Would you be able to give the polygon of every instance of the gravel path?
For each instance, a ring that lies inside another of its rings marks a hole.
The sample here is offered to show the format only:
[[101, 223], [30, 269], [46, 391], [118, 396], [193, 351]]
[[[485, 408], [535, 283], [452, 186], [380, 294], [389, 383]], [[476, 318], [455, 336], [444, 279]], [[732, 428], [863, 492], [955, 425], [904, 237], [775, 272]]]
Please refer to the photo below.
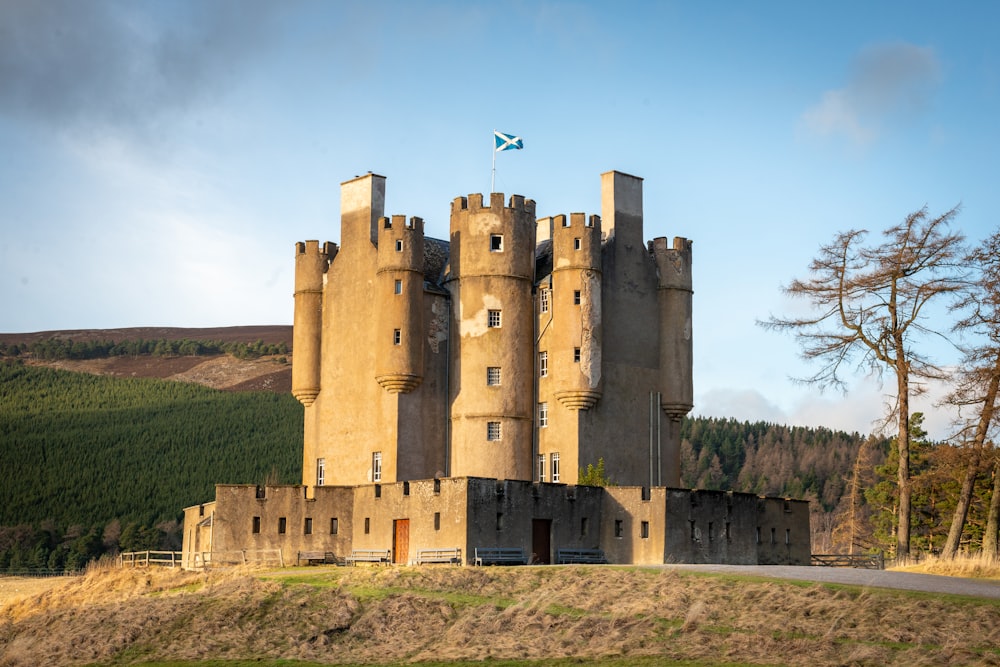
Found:
[[756, 566], [675, 564], [662, 566], [672, 569], [722, 573], [854, 585], [869, 587], [919, 591], [987, 598], [1000, 599], [1000, 582], [954, 577], [895, 571], [807, 566]]

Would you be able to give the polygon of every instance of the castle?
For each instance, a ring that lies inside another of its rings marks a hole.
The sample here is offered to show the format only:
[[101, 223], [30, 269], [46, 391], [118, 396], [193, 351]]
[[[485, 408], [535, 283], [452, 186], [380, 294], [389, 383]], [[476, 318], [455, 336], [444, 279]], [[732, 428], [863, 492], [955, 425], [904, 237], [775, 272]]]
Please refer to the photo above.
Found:
[[[292, 392], [305, 409], [302, 485], [290, 486], [219, 485], [215, 501], [185, 510], [184, 553], [189, 565], [218, 559], [225, 552], [279, 549], [285, 561], [307, 551], [340, 554], [387, 550], [393, 562], [413, 562], [430, 549], [453, 549], [471, 564], [476, 549], [518, 547], [541, 563], [552, 562], [558, 549], [597, 550], [611, 562], [809, 562], [809, 529], [806, 503], [748, 495], [679, 489], [680, 420], [692, 407], [692, 243], [684, 238], [643, 240], [642, 179], [615, 171], [601, 175], [601, 215], [535, 217], [535, 202], [520, 196], [472, 195], [452, 201], [449, 242], [426, 237], [420, 217], [384, 216], [385, 178], [371, 173], [341, 184], [341, 245], [308, 241], [296, 244]], [[575, 487], [579, 472], [600, 461], [615, 487]]]

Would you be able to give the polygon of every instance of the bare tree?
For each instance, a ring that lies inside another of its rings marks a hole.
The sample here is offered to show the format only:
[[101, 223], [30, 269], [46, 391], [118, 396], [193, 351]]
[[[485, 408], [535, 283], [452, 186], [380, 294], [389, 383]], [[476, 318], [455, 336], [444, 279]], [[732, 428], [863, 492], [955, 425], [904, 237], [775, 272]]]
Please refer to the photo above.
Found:
[[[977, 276], [956, 306], [966, 314], [956, 325], [957, 330], [970, 333], [976, 342], [966, 347], [963, 363], [956, 377], [956, 386], [947, 401], [962, 408], [973, 406], [973, 412], [964, 433], [971, 433], [971, 438], [962, 438], [968, 442], [969, 454], [966, 471], [947, 539], [942, 550], [942, 557], [954, 558], [958, 550], [982, 461], [987, 454], [988, 439], [998, 415], [997, 400], [1000, 389], [1000, 229], [967, 255], [967, 263], [977, 269]], [[983, 546], [983, 553], [992, 560], [997, 558], [997, 514], [1000, 509], [1000, 461], [994, 465], [994, 488]]]
[[799, 341], [804, 359], [821, 362], [820, 370], [802, 381], [824, 387], [846, 388], [843, 372], [861, 370], [881, 378], [884, 371], [890, 371], [896, 382], [896, 391], [886, 419], [897, 423], [898, 471], [898, 520], [896, 558], [904, 561], [909, 557], [911, 500], [909, 464], [910, 440], [910, 398], [923, 390], [920, 380], [943, 377], [940, 369], [918, 351], [919, 341], [928, 335], [944, 335], [927, 325], [927, 305], [957, 290], [963, 284], [965, 271], [959, 264], [963, 254], [963, 236], [948, 227], [959, 211], [956, 207], [937, 217], [929, 217], [926, 207], [907, 216], [903, 222], [883, 232], [881, 244], [865, 245], [867, 231], [853, 230], [837, 234], [831, 243], [822, 246], [810, 265], [810, 278], [792, 281], [783, 291], [790, 296], [805, 299], [814, 307], [814, 317], [772, 318], [761, 324], [773, 330], [791, 330]]

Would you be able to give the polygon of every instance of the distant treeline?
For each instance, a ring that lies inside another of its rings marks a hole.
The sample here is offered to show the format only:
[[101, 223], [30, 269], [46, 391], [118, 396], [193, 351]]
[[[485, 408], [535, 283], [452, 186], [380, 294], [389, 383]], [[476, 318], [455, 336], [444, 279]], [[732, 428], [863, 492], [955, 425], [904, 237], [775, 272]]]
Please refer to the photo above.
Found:
[[228, 354], [240, 359], [254, 359], [262, 356], [289, 354], [287, 343], [264, 343], [261, 339], [251, 343], [185, 339], [175, 340], [160, 339], [150, 340], [141, 339], [121, 341], [77, 341], [67, 338], [52, 338], [28, 343], [0, 344], [0, 357], [18, 357], [26, 355], [43, 360], [81, 360], [125, 356], [137, 357], [142, 356], [205, 356]]
[[194, 384], [143, 378], [116, 378], [28, 366], [15, 362], [0, 362], [0, 570], [74, 567], [101, 554], [137, 548], [179, 548], [181, 509], [213, 498], [216, 483], [297, 483], [300, 479], [303, 427], [303, 409], [291, 395], [268, 392], [225, 392]]

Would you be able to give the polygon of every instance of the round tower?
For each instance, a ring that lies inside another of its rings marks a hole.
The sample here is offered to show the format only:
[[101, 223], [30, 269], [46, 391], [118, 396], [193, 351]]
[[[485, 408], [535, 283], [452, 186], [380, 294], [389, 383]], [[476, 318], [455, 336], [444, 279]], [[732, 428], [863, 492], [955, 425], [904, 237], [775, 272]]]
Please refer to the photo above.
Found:
[[454, 200], [451, 213], [450, 273], [446, 283], [453, 296], [453, 315], [450, 355], [451, 438], [450, 475], [532, 480], [532, 450], [534, 358], [534, 317], [532, 292], [535, 256], [535, 202], [515, 195], [505, 208], [503, 193], [492, 193], [488, 206], [484, 206], [482, 194]]
[[589, 410], [601, 396], [602, 340], [601, 274], [601, 232], [600, 217], [595, 215], [588, 218], [582, 213], [573, 213], [568, 220], [565, 215], [555, 216], [552, 226], [552, 272], [553, 332], [549, 348], [549, 362], [552, 366], [551, 381], [554, 395], [564, 407], [574, 410]]
[[320, 391], [320, 357], [322, 329], [322, 295], [326, 271], [337, 252], [337, 245], [327, 242], [321, 249], [317, 240], [296, 243], [292, 375], [292, 394], [305, 406], [312, 405]]
[[389, 393], [408, 393], [417, 387], [423, 379], [423, 282], [424, 235], [422, 218], [412, 217], [408, 225], [403, 215], [394, 215], [391, 219], [382, 217], [378, 223], [378, 237], [377, 268], [375, 284], [375, 306], [377, 322], [376, 367], [375, 380]]

